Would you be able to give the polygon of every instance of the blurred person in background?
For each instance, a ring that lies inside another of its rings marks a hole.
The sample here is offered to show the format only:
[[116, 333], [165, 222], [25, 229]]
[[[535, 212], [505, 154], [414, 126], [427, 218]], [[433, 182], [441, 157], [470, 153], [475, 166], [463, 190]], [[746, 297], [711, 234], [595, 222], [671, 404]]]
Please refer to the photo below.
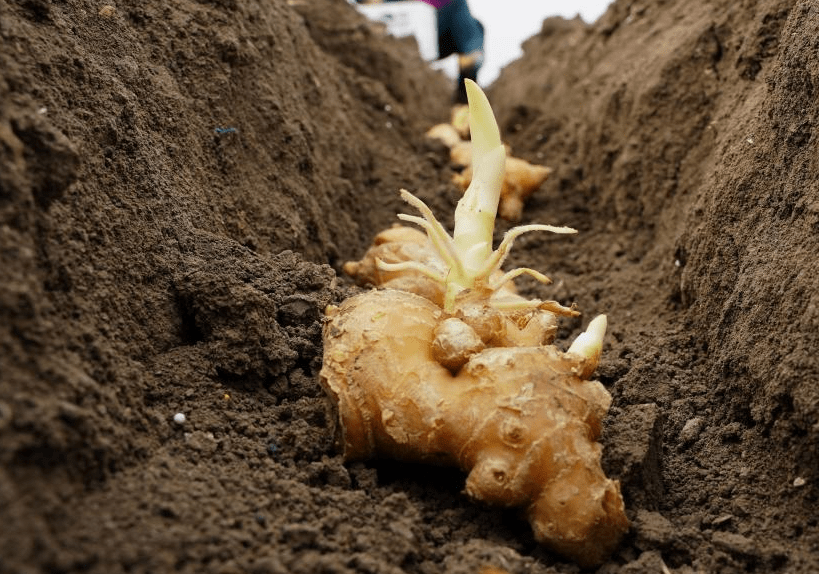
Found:
[[[459, 73], [454, 99], [455, 103], [463, 104], [467, 103], [464, 79], [468, 78], [477, 82], [477, 75], [484, 59], [484, 28], [481, 22], [474, 18], [470, 11], [466, 0], [421, 0], [436, 8], [438, 33], [438, 56], [440, 60], [457, 53]], [[361, 3], [370, 4], [402, 0], [357, 0]]]

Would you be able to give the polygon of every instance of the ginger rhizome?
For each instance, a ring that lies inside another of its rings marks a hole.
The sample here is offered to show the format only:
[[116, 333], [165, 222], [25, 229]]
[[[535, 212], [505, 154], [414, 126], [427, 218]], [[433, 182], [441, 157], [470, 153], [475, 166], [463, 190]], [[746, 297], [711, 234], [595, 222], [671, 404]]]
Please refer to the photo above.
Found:
[[528, 231], [574, 232], [564, 227], [529, 225], [511, 229], [496, 250], [491, 247], [506, 155], [490, 105], [477, 85], [468, 81], [474, 176], [456, 210], [454, 233], [450, 236], [425, 204], [404, 190], [401, 196], [422, 215], [398, 215], [401, 220], [418, 225], [425, 233], [402, 226], [383, 231], [362, 261], [345, 264], [344, 270], [381, 287], [355, 296], [327, 310], [321, 383], [340, 414], [337, 439], [347, 461], [387, 456], [398, 460], [457, 466], [467, 473], [466, 492], [471, 498], [492, 505], [520, 508], [529, 520], [538, 541], [584, 566], [594, 566], [606, 559], [628, 528], [618, 482], [607, 479], [600, 466], [601, 446], [597, 441], [612, 397], [599, 382], [590, 380], [599, 360], [606, 327], [606, 316], [597, 316], [565, 353], [552, 345], [556, 328], [555, 314], [576, 315], [576, 311], [553, 302], [527, 299], [514, 292], [513, 278], [525, 273], [547, 283], [547, 277], [527, 267], [504, 272], [500, 269], [516, 237]]

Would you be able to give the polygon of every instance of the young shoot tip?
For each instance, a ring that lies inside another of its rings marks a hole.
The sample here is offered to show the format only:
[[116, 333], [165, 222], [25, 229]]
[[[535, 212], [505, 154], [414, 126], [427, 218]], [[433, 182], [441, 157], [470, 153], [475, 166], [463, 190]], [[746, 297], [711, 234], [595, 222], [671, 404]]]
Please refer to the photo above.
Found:
[[599, 361], [602, 350], [603, 342], [607, 327], [607, 319], [606, 315], [598, 315], [589, 324], [584, 332], [579, 335], [567, 350], [567, 354], [573, 354], [582, 357], [586, 360], [586, 364], [579, 374], [582, 378], [586, 379], [591, 376]]
[[474, 172], [472, 181], [456, 207], [453, 235], [449, 234], [424, 202], [405, 189], [400, 190], [401, 198], [420, 212], [421, 217], [399, 213], [399, 219], [416, 224], [425, 231], [438, 255], [449, 271], [444, 276], [422, 264], [387, 264], [378, 261], [378, 269], [392, 271], [413, 269], [432, 279], [444, 283], [444, 309], [451, 311], [458, 293], [481, 286], [488, 287], [490, 292], [495, 292], [507, 282], [522, 274], [527, 274], [546, 284], [550, 281], [546, 276], [527, 268], [519, 268], [506, 273], [500, 280], [490, 281], [492, 274], [500, 270], [516, 237], [530, 231], [548, 231], [561, 234], [577, 233], [573, 228], [535, 224], [516, 227], [507, 232], [497, 250], [493, 250], [493, 233], [506, 164], [506, 150], [502, 143], [499, 128], [490, 104], [483, 90], [473, 81], [465, 80], [469, 106]]

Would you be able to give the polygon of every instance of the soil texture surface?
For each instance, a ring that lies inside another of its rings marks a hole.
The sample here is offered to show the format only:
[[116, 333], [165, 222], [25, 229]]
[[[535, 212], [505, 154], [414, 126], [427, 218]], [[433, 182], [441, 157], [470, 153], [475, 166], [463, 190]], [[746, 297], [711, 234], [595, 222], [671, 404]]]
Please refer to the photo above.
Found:
[[[19, 573], [574, 573], [581, 569], [540, 547], [517, 512], [475, 505], [464, 493], [464, 475], [457, 470], [377, 460], [347, 464], [334, 447], [335, 416], [319, 383], [324, 309], [361, 290], [340, 270], [406, 209], [397, 192], [404, 187], [426, 201], [448, 227], [459, 195], [446, 147], [423, 136], [430, 126], [449, 118], [453, 83], [421, 62], [414, 40], [390, 38], [343, 0], [151, 0], [117, 4], [84, 0], [0, 0], [0, 572]], [[525, 206], [522, 222], [573, 226], [577, 236], [527, 234], [519, 239], [505, 267], [525, 266], [544, 271], [554, 283], [518, 282], [522, 294], [576, 305], [583, 316], [561, 322], [557, 345], [564, 348], [597, 313], [608, 314], [609, 332], [596, 376], [614, 396], [601, 440], [605, 472], [620, 482], [632, 528], [599, 573], [819, 572], [819, 5], [813, 0], [617, 0], [596, 23], [550, 18], [487, 91], [512, 154], [555, 170]], [[499, 220], [497, 238], [512, 225]]]

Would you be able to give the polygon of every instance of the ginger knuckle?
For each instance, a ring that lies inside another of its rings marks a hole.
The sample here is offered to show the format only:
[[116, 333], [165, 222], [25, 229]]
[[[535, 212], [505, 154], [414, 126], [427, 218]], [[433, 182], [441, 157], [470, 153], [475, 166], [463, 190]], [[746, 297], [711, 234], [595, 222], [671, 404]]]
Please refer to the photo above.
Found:
[[398, 224], [394, 224], [392, 227], [377, 234], [372, 242], [375, 247], [387, 243], [407, 243], [424, 244], [427, 240], [427, 236], [422, 232], [414, 228]]
[[506, 321], [501, 313], [485, 304], [480, 305], [468, 305], [458, 306], [456, 310], [456, 317], [471, 327], [485, 344], [489, 345], [496, 341], [502, 340], [506, 333]]
[[529, 508], [528, 512], [536, 540], [564, 555], [571, 557], [583, 567], [599, 566], [613, 550], [628, 528], [618, 483], [607, 479], [603, 481], [598, 480], [594, 484], [582, 483], [572, 492], [566, 489], [567, 480], [551, 482], [555, 489], [546, 489], [536, 503]]
[[512, 484], [517, 465], [503, 457], [497, 456], [489, 456], [482, 459], [473, 467], [466, 480], [466, 492], [471, 498], [486, 503], [506, 507], [522, 506], [527, 501], [528, 493], [522, 492]]
[[501, 440], [507, 445], [513, 448], [518, 448], [525, 444], [527, 437], [526, 427], [517, 420], [511, 419], [506, 419], [501, 425]]
[[433, 357], [442, 365], [453, 372], [457, 372], [471, 357], [485, 348], [485, 344], [471, 326], [457, 318], [448, 318], [435, 327], [432, 348]]

